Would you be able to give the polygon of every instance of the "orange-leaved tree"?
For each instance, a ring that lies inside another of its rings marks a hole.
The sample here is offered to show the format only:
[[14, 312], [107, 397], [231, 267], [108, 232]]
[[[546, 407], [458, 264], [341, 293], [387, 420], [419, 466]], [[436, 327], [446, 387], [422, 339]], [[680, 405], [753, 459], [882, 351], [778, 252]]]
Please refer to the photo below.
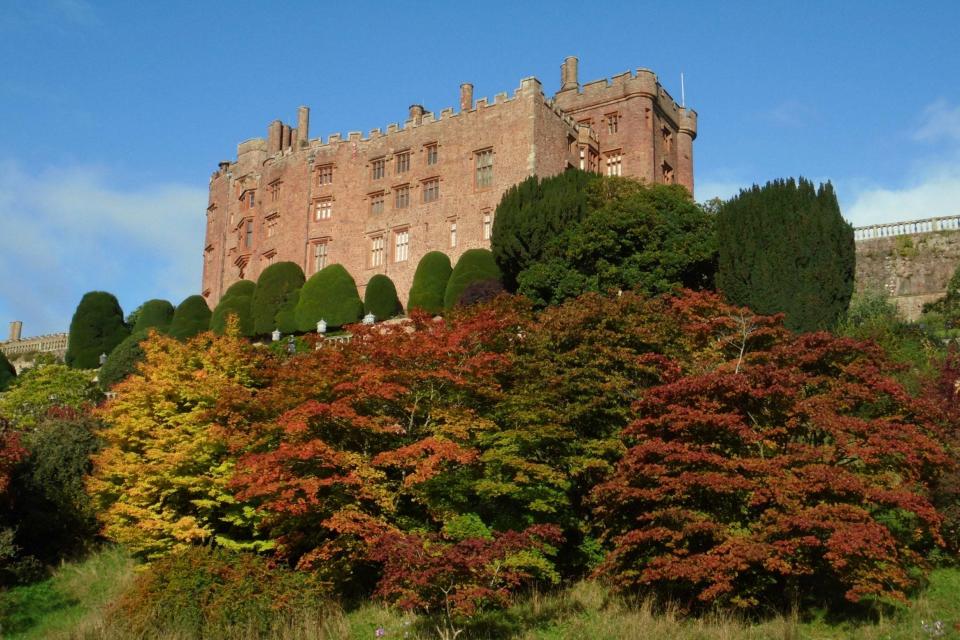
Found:
[[264, 549], [271, 543], [258, 537], [254, 529], [257, 517], [251, 508], [237, 503], [227, 486], [236, 463], [227, 446], [229, 431], [248, 419], [242, 410], [229, 407], [246, 407], [252, 402], [270, 359], [269, 350], [256, 348], [239, 335], [235, 321], [223, 337], [206, 332], [184, 343], [158, 334], [141, 344], [146, 355], [139, 371], [113, 388], [116, 395], [98, 413], [106, 425], [100, 434], [106, 446], [94, 459], [95, 468], [87, 486], [97, 508], [105, 536], [145, 558], [154, 559], [175, 548], [214, 541], [223, 546], [241, 549]]

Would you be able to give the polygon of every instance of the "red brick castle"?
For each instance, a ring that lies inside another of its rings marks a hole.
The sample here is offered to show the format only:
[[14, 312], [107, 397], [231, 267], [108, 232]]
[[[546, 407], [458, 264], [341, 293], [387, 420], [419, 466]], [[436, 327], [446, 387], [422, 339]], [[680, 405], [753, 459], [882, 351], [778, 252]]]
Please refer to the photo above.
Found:
[[308, 277], [328, 264], [341, 263], [354, 276], [361, 292], [372, 275], [383, 272], [393, 280], [404, 303], [419, 259], [430, 250], [444, 251], [454, 260], [467, 249], [489, 246], [494, 210], [504, 190], [532, 175], [551, 176], [571, 167], [657, 182], [682, 184], [693, 192], [693, 141], [696, 136], [696, 112], [677, 105], [650, 70], [643, 69], [580, 85], [574, 56], [561, 65], [561, 89], [551, 98], [545, 96], [539, 79], [524, 78], [512, 97], [504, 93], [474, 101], [472, 84], [460, 85], [460, 110], [444, 109], [437, 115], [418, 105], [411, 106], [407, 122], [372, 130], [366, 138], [360, 132], [310, 139], [308, 107], [299, 107], [296, 128], [276, 120], [269, 125], [266, 140], [257, 137], [239, 144], [236, 161], [222, 162], [211, 178], [204, 253], [203, 294], [213, 306], [231, 284], [241, 279], [256, 280], [261, 270], [275, 261], [291, 261], [301, 265]]

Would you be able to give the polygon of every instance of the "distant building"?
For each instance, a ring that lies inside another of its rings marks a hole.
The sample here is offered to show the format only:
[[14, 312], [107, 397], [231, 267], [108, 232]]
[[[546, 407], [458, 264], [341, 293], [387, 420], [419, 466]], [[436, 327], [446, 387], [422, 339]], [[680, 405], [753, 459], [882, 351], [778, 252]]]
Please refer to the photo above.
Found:
[[459, 112], [447, 107], [437, 115], [418, 105], [411, 106], [405, 125], [391, 124], [364, 137], [360, 132], [309, 139], [309, 108], [299, 107], [296, 128], [277, 120], [269, 125], [266, 139], [256, 138], [239, 144], [236, 160], [222, 162], [211, 178], [204, 253], [202, 293], [213, 306], [231, 284], [241, 279], [256, 280], [263, 268], [277, 261], [293, 261], [309, 276], [331, 263], [340, 263], [353, 275], [362, 291], [373, 274], [388, 274], [405, 302], [419, 258], [432, 249], [444, 251], [454, 260], [467, 249], [489, 246], [494, 210], [505, 190], [532, 175], [546, 177], [574, 167], [610, 175], [632, 176], [651, 182], [682, 184], [693, 192], [693, 141], [696, 136], [696, 112], [678, 105], [662, 87], [653, 72], [645, 69], [579, 85], [576, 58], [570, 57], [561, 65], [561, 88], [553, 97], [545, 97], [539, 79], [525, 78], [511, 97], [504, 93], [474, 101], [472, 84], [461, 84]]
[[22, 338], [22, 321], [12, 321], [10, 325], [8, 341], [0, 342], [0, 349], [19, 372], [23, 369], [31, 367], [35, 356], [42, 353], [50, 354], [62, 361], [67, 349], [68, 333], [62, 333], [50, 334], [27, 338]]

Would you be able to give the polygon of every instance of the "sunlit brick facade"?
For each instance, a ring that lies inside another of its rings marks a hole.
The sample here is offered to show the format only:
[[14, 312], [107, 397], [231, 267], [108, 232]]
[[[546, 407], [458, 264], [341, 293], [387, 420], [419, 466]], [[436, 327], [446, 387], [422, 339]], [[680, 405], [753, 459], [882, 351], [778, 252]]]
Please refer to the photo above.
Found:
[[468, 248], [488, 247], [494, 211], [504, 190], [532, 175], [551, 176], [571, 167], [659, 182], [683, 184], [693, 192], [692, 142], [696, 136], [696, 112], [677, 105], [649, 70], [642, 69], [582, 85], [577, 80], [577, 58], [568, 58], [561, 67], [561, 90], [547, 98], [538, 79], [526, 77], [514, 93], [474, 101], [471, 84], [461, 85], [459, 110], [444, 109], [437, 115], [414, 104], [404, 125], [392, 124], [384, 130], [309, 139], [309, 109], [300, 107], [296, 128], [276, 120], [269, 125], [267, 139], [257, 138], [239, 144], [236, 161], [222, 162], [211, 178], [204, 253], [203, 294], [213, 306], [230, 285], [240, 279], [256, 280], [261, 270], [277, 260], [301, 264], [307, 276], [332, 263], [344, 264], [362, 291], [372, 275], [383, 272], [393, 280], [405, 302], [418, 260], [430, 250], [445, 251], [453, 261]]

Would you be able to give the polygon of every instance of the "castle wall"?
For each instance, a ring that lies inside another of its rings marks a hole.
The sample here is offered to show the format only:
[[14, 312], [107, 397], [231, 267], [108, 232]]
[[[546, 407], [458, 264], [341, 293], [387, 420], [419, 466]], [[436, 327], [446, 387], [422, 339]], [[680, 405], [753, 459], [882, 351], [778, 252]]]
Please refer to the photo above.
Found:
[[[266, 266], [280, 260], [299, 263], [308, 277], [317, 271], [318, 246], [326, 264], [341, 263], [356, 280], [362, 295], [369, 278], [381, 272], [395, 282], [401, 301], [406, 302], [416, 267], [422, 255], [433, 250], [445, 251], [454, 262], [467, 249], [488, 247], [493, 214], [504, 190], [532, 175], [551, 176], [579, 163], [580, 149], [622, 149], [622, 174], [667, 183], [687, 174], [692, 190], [692, 167], [665, 180], [656, 170], [664, 160], [678, 164], [678, 145], [660, 148], [656, 132], [666, 125], [676, 134], [683, 113], [657, 83], [652, 73], [630, 74], [584, 86], [581, 92], [576, 82], [576, 64], [568, 59], [564, 70], [566, 90], [547, 100], [537, 78], [525, 78], [511, 97], [504, 93], [474, 101], [470, 83], [460, 86], [460, 110], [444, 109], [436, 115], [414, 104], [404, 125], [390, 124], [385, 131], [375, 129], [365, 136], [358, 132], [308, 139], [309, 114], [305, 107], [299, 108], [297, 129], [276, 120], [268, 126], [267, 137], [248, 140], [238, 146], [236, 161], [223, 162], [211, 178], [202, 291], [212, 307], [231, 284], [243, 278], [255, 281]], [[481, 157], [492, 158], [492, 177], [483, 182], [477, 167]], [[612, 133], [602, 121], [612, 108], [623, 118]], [[578, 127], [576, 119], [592, 118], [592, 128]], [[431, 193], [436, 179], [440, 195], [432, 201], [425, 195]], [[429, 162], [433, 144], [436, 149], [436, 163]], [[409, 193], [409, 203], [403, 207], [402, 194]]]

